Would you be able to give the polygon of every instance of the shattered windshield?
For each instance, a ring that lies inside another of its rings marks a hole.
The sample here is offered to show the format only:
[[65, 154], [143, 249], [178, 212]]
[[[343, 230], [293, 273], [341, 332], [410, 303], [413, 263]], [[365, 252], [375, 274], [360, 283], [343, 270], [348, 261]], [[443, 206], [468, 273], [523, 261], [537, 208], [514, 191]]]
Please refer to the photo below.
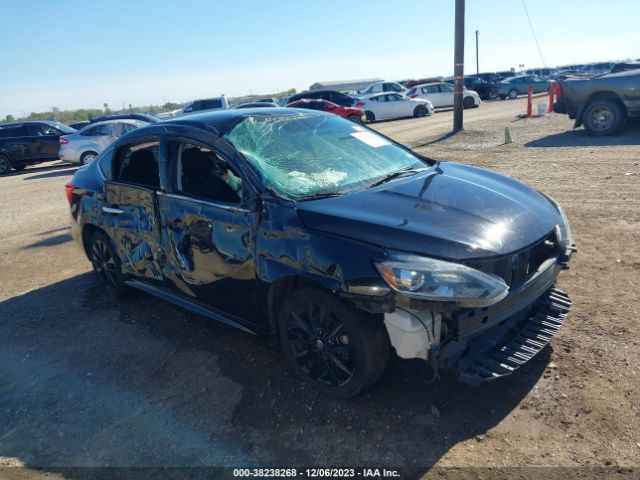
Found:
[[247, 117], [223, 136], [258, 170], [266, 185], [286, 198], [298, 199], [326, 194], [339, 194], [360, 189], [399, 170], [425, 166], [416, 156], [392, 143], [383, 137], [363, 127], [333, 115], [302, 115], [295, 115]]

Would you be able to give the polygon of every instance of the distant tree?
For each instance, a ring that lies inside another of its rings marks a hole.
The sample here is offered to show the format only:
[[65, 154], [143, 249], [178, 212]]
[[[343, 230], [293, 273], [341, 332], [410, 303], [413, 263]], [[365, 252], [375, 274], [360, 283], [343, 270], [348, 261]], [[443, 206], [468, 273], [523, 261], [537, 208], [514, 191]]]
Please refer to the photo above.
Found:
[[59, 121], [60, 119], [60, 109], [56, 106], [52, 106], [51, 109], [52, 116], [53, 120]]
[[14, 119], [13, 115], [9, 114], [7, 116], [6, 114], [5, 121], [8, 122], [13, 122], [15, 121], [15, 117]]
[[292, 95], [297, 93], [297, 90], [295, 88], [291, 88], [286, 91], [287, 94]]

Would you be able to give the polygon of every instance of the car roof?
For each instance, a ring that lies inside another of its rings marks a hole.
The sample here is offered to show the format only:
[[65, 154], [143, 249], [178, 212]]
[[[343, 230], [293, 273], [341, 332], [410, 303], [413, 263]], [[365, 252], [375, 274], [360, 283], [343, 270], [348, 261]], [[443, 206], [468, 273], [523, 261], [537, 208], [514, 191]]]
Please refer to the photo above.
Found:
[[308, 110], [280, 107], [273, 107], [271, 108], [261, 108], [229, 109], [203, 112], [181, 117], [168, 119], [160, 124], [154, 124], [150, 126], [185, 125], [210, 130], [213, 128], [217, 134], [224, 134], [234, 126], [246, 118], [253, 117], [278, 117], [307, 115], [332, 115], [319, 112]]
[[52, 126], [61, 125], [61, 123], [56, 121], [44, 120], [32, 120], [28, 121], [24, 121], [4, 122], [0, 122], [0, 127], [3, 127], [15, 125], [41, 124], [46, 124]]

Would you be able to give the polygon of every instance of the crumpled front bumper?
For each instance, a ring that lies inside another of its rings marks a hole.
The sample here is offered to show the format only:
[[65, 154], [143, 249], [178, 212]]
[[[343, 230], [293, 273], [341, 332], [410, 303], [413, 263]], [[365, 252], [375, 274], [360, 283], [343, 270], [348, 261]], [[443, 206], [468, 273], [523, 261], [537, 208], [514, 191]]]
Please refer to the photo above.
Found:
[[505, 322], [484, 332], [469, 343], [468, 347], [455, 366], [460, 381], [475, 386], [483, 382], [499, 378], [511, 374], [530, 360], [546, 346], [561, 327], [569, 312], [571, 302], [567, 294], [558, 288], [552, 287], [536, 301], [534, 305], [523, 315], [514, 316]]

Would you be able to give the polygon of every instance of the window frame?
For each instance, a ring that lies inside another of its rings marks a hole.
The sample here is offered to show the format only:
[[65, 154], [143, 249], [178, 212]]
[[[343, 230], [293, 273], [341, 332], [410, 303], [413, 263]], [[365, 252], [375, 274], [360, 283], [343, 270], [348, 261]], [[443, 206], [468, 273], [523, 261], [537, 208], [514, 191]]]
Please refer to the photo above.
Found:
[[[149, 135], [142, 137], [138, 137], [115, 147], [111, 156], [111, 161], [110, 178], [106, 178], [111, 182], [120, 185], [157, 191], [158, 190], [163, 190], [167, 183], [163, 159], [163, 140], [161, 135]], [[140, 144], [149, 143], [152, 142], [158, 142], [158, 156], [157, 160], [158, 164], [159, 182], [159, 186], [146, 185], [123, 180], [119, 178], [115, 178], [115, 171], [114, 164], [119, 161], [124, 151]]]
[[[247, 212], [252, 212], [256, 209], [250, 207], [255, 203], [254, 199], [257, 197], [257, 193], [253, 186], [253, 182], [249, 179], [244, 170], [228, 154], [221, 149], [215, 146], [212, 142], [186, 135], [174, 134], [167, 134], [162, 137], [163, 141], [161, 144], [162, 154], [165, 160], [166, 178], [166, 189], [162, 192], [175, 198], [181, 198], [196, 202], [229, 210], [235, 210]], [[184, 143], [188, 143], [197, 147], [209, 149], [229, 165], [241, 180], [242, 197], [239, 203], [231, 203], [218, 200], [209, 199], [180, 191], [178, 187], [178, 160], [177, 156], [172, 155], [170, 151], [170, 144], [175, 142]]]

